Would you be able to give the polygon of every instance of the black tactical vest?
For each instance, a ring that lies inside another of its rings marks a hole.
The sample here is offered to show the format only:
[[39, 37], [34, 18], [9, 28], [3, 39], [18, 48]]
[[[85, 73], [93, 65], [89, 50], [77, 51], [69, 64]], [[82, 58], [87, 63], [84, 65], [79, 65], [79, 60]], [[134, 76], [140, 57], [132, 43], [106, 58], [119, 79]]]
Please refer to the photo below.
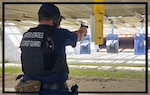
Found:
[[54, 50], [54, 44], [52, 38], [51, 40], [51, 36], [55, 30], [54, 28], [47, 26], [46, 30], [45, 27], [38, 27], [29, 29], [26, 33], [24, 33], [20, 46], [21, 50], [21, 56], [22, 68], [23, 72], [27, 75], [33, 76], [46, 75], [53, 73], [64, 72], [68, 72], [68, 67], [66, 63], [65, 58], [63, 57], [58, 56], [56, 52]]

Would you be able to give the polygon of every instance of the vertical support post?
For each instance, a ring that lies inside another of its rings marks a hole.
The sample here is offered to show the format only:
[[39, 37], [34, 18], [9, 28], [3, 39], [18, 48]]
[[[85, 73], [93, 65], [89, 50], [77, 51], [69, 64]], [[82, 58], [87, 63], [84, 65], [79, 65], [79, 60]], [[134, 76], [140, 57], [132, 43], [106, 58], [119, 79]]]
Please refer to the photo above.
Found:
[[[104, 11], [105, 7], [104, 9], [104, 4], [94, 4], [94, 35], [95, 39], [93, 40], [95, 40], [95, 44], [100, 45], [104, 43], [103, 34], [103, 24], [104, 20], [103, 22], [104, 18]], [[94, 2], [104, 2], [104, 0], [94, 0]]]
[[139, 22], [141, 22], [141, 26], [140, 33], [142, 34], [144, 30], [144, 19], [143, 19]]
[[114, 22], [115, 21], [111, 20], [111, 25], [112, 25], [111, 29], [111, 33], [114, 34]]
[[90, 17], [90, 28], [91, 34], [90, 32], [91, 36], [91, 41], [94, 42], [94, 16], [93, 13]]

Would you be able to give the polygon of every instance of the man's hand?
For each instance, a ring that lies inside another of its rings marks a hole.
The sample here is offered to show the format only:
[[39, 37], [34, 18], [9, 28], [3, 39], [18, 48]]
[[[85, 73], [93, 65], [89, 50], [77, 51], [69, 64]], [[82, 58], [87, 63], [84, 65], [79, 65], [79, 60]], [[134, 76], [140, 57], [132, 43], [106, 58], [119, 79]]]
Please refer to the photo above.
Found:
[[87, 27], [80, 27], [79, 31], [80, 29], [82, 34], [83, 33], [84, 36], [88, 35], [87, 34]]
[[87, 35], [87, 27], [80, 27], [79, 30], [75, 31], [75, 33], [76, 33], [78, 37], [78, 41], [80, 41], [83, 37]]

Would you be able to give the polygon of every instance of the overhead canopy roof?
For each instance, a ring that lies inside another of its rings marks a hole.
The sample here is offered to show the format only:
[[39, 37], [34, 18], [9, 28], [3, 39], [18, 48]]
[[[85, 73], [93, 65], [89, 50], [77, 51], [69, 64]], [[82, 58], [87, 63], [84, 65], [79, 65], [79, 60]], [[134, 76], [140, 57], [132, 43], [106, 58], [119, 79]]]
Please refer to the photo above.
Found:
[[[143, 4], [106, 4], [105, 7], [105, 14], [104, 27], [106, 27], [106, 28], [111, 26], [110, 23], [109, 19], [112, 19], [115, 23], [115, 28], [128, 28], [128, 27], [136, 29], [138, 26], [140, 30], [140, 22], [141, 18], [144, 18], [145, 20], [145, 5]], [[78, 27], [79, 21], [81, 19], [86, 22], [85, 23], [89, 25], [90, 21], [90, 17], [93, 13], [93, 4], [57, 4], [55, 5], [58, 6], [60, 10], [62, 15], [67, 19], [65, 20], [63, 20], [63, 25], [76, 26]], [[19, 25], [32, 25], [27, 23], [23, 23], [23, 21], [37, 21], [37, 13], [40, 6], [40, 4], [35, 4], [31, 5], [27, 4], [6, 4], [5, 7], [5, 20], [13, 22]], [[150, 5], [150, 0], [105, 0], [105, 2], [145, 2], [149, 2]], [[70, 2], [70, 0], [36, 0], [36, 2]], [[9, 2], [35, 2], [35, 0], [4, 0], [2, 1]], [[93, 0], [71, 0], [72, 3], [75, 2], [93, 2]], [[148, 11], [150, 11], [150, 6], [149, 5]], [[149, 20], [150, 18], [150, 12], [149, 13]], [[2, 8], [2, 5], [0, 5], [0, 8]], [[1, 21], [2, 18], [0, 18]], [[1, 17], [3, 16], [0, 16]]]

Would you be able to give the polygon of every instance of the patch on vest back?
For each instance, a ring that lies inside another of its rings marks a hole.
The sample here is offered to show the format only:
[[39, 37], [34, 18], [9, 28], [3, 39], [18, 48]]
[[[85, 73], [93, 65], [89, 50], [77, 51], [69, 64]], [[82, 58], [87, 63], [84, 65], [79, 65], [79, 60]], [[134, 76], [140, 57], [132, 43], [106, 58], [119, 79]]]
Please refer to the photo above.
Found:
[[[21, 42], [20, 47], [37, 47], [37, 48], [41, 47], [41, 43], [42, 45], [41, 40], [43, 39], [44, 35], [44, 33], [42, 32], [26, 32], [23, 36], [23, 40]], [[33, 39], [34, 39], [34, 40], [33, 41]]]

